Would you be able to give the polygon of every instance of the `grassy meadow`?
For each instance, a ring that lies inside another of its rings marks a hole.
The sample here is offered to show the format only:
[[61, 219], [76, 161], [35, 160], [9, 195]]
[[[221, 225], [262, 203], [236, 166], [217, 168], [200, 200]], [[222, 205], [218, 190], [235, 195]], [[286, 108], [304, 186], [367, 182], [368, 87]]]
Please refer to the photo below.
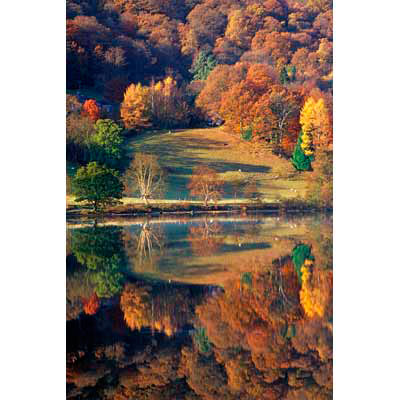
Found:
[[[187, 188], [193, 169], [199, 165], [206, 165], [216, 170], [224, 183], [224, 195], [218, 204], [248, 202], [249, 198], [244, 198], [242, 191], [243, 186], [242, 182], [250, 179], [256, 182], [260, 201], [264, 203], [276, 203], [282, 200], [298, 198], [304, 196], [306, 188], [306, 182], [303, 174], [296, 172], [289, 161], [274, 155], [267, 146], [250, 144], [228, 133], [220, 128], [208, 128], [165, 131], [150, 131], [139, 135], [129, 140], [126, 145], [127, 154], [131, 157], [138, 152], [156, 155], [167, 173], [166, 184], [166, 191], [163, 199], [150, 200], [150, 204], [168, 204], [184, 202], [191, 204], [201, 204], [202, 202], [191, 197]], [[140, 198], [124, 197], [122, 201], [124, 205], [135, 205], [143, 202]], [[67, 194], [67, 205], [76, 205], [73, 196]], [[77, 167], [69, 164], [67, 173], [73, 176]]]
[[161, 164], [168, 172], [167, 184], [168, 188], [165, 196], [165, 200], [191, 200], [187, 187], [192, 171], [195, 166], [203, 164], [215, 169], [226, 183], [224, 188], [225, 192], [224, 199], [229, 199], [230, 203], [235, 198], [240, 202], [240, 193], [236, 193], [232, 184], [236, 181], [251, 178], [257, 182], [261, 200], [265, 202], [273, 202], [305, 195], [306, 183], [302, 175], [295, 172], [290, 162], [272, 154], [266, 146], [257, 148], [252, 144], [243, 141], [226, 132], [221, 128], [212, 128], [177, 130], [170, 132], [149, 132], [132, 139], [128, 145], [128, 150], [131, 154], [135, 152], [140, 152], [158, 155]]

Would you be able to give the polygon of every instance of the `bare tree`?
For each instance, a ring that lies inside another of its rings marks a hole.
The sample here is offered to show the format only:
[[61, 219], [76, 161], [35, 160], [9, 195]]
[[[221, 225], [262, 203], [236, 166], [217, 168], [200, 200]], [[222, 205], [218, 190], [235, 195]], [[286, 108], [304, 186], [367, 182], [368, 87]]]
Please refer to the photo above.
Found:
[[149, 204], [148, 200], [157, 196], [159, 196], [163, 193], [165, 186], [165, 180], [164, 182], [165, 175], [164, 171], [159, 164], [156, 155], [137, 153], [134, 159], [131, 163], [125, 174], [125, 189], [128, 191], [139, 192], [140, 196], [145, 202], [147, 204]]
[[204, 201], [206, 207], [211, 199], [215, 202], [222, 196], [223, 192], [223, 181], [219, 179], [216, 171], [206, 166], [198, 166], [194, 168], [192, 176], [190, 181], [188, 185], [191, 195], [201, 197]]

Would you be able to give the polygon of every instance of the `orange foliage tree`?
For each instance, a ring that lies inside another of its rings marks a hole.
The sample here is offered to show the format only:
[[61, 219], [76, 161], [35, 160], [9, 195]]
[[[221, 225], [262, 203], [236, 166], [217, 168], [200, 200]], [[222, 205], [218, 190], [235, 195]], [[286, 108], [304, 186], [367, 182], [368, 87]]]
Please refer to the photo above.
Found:
[[123, 101], [120, 109], [121, 117], [124, 123], [125, 128], [130, 129], [139, 130], [150, 126], [150, 113], [149, 92], [148, 88], [138, 83], [137, 85], [133, 84], [129, 85], [125, 92]]
[[84, 103], [82, 107], [82, 112], [81, 110], [82, 115], [87, 116], [92, 120], [90, 121], [96, 122], [100, 117], [100, 109], [95, 99], [89, 99], [84, 102]]

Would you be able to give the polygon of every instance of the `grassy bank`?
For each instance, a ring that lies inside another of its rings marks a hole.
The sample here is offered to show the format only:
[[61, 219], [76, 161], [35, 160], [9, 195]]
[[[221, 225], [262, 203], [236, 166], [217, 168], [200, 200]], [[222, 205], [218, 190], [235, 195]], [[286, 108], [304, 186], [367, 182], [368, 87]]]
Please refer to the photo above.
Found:
[[[296, 172], [290, 162], [273, 154], [270, 148], [266, 145], [245, 142], [219, 128], [177, 130], [170, 133], [166, 131], [157, 131], [147, 132], [129, 139], [126, 145], [127, 155], [131, 157], [138, 152], [156, 155], [163, 168], [167, 171], [166, 180], [166, 191], [162, 199], [153, 200], [146, 206], [140, 198], [124, 197], [120, 205], [106, 209], [104, 214], [129, 215], [166, 212], [234, 212], [248, 210], [265, 210], [269, 211], [308, 210], [316, 208], [303, 201], [307, 188], [306, 173]], [[190, 195], [187, 186], [193, 170], [197, 165], [206, 165], [216, 170], [224, 183], [224, 194], [217, 204], [211, 203], [207, 208], [202, 201], [194, 200]], [[84, 205], [76, 203], [72, 195], [67, 195], [67, 215], [93, 215], [92, 211]], [[257, 199], [243, 198], [243, 182], [250, 180], [257, 183]], [[69, 174], [72, 176], [77, 166], [70, 166]]]
[[256, 146], [252, 143], [245, 142], [219, 128], [176, 130], [171, 133], [165, 132], [148, 132], [131, 139], [126, 146], [129, 154], [140, 152], [157, 155], [161, 164], [168, 172], [167, 183], [168, 188], [164, 199], [171, 200], [190, 200], [187, 186], [194, 167], [201, 165], [206, 165], [216, 170], [221, 178], [225, 183], [225, 191], [224, 200], [232, 200], [241, 196], [236, 193], [232, 183], [250, 179], [256, 182], [260, 196], [260, 201], [272, 203], [304, 196], [306, 189], [306, 181], [304, 175], [295, 171], [289, 161], [274, 155], [266, 145], [260, 145]]

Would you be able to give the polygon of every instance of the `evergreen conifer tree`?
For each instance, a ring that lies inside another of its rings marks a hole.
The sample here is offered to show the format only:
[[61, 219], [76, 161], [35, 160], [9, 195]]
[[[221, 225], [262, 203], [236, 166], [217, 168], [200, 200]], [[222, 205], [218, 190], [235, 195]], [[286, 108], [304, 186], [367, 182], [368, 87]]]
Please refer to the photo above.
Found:
[[283, 85], [288, 83], [289, 82], [289, 78], [286, 67], [285, 66], [281, 68], [280, 75], [280, 83]]
[[306, 156], [302, 147], [302, 136], [303, 136], [302, 132], [300, 132], [297, 143], [293, 152], [293, 154], [291, 160], [295, 168], [300, 171], [308, 171], [312, 169], [311, 167], [311, 163], [314, 159], [315, 158], [311, 155]]
[[214, 69], [217, 64], [217, 62], [212, 54], [208, 54], [203, 51], [201, 51], [196, 59], [192, 69], [190, 71], [193, 75], [193, 80], [206, 80], [210, 72]]

